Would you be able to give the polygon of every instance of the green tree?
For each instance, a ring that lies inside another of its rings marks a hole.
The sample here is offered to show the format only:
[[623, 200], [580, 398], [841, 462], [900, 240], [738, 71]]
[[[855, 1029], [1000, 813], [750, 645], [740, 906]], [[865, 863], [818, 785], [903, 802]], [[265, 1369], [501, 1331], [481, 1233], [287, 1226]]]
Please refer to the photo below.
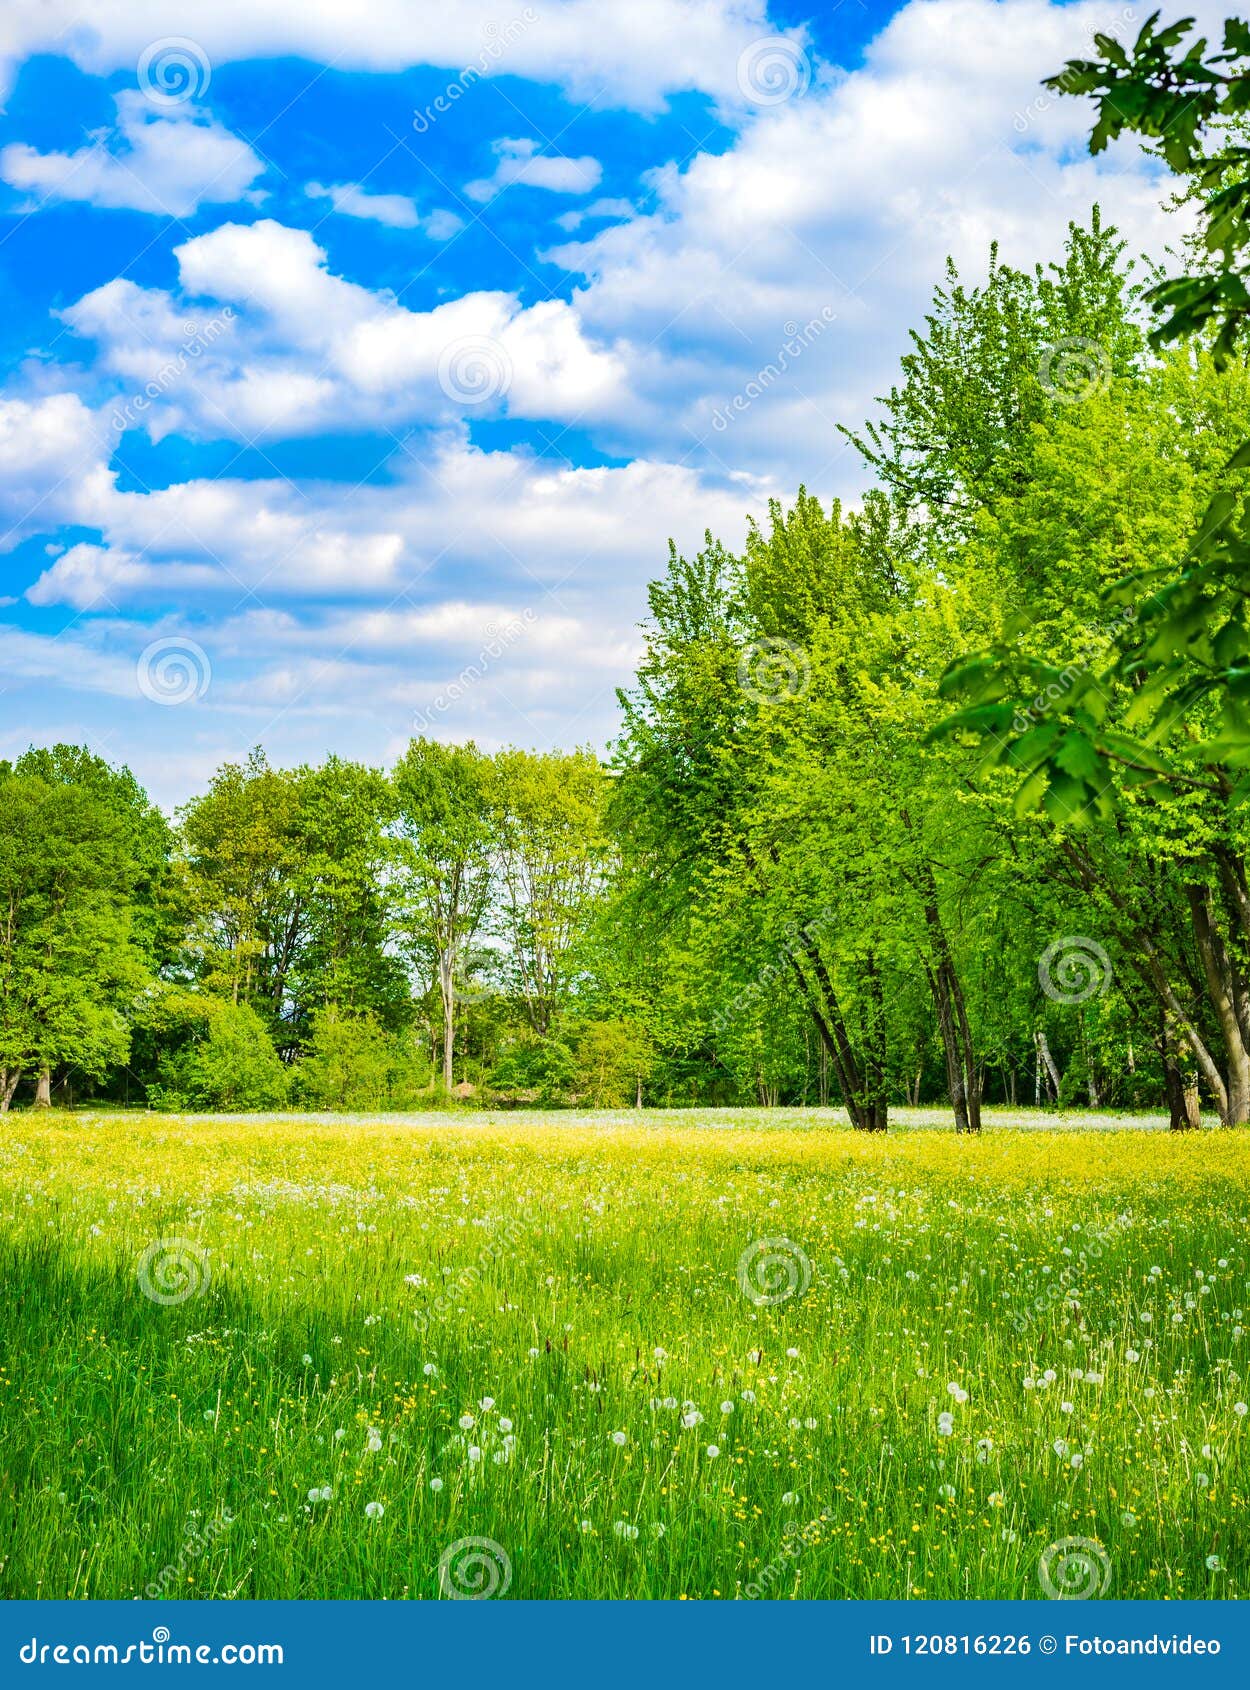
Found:
[[493, 885], [494, 793], [489, 760], [473, 744], [450, 746], [426, 739], [414, 739], [391, 776], [395, 808], [394, 832], [397, 887], [397, 921], [410, 959], [420, 972], [437, 983], [442, 1013], [442, 1069], [444, 1086], [449, 1092], [454, 1084], [456, 1010], [459, 997], [471, 988], [464, 970], [472, 945], [485, 920]]
[[577, 947], [604, 871], [607, 848], [603, 819], [605, 777], [597, 757], [590, 751], [540, 753], [506, 748], [493, 756], [491, 785], [493, 845], [498, 872], [493, 927], [506, 944], [509, 978], [535, 1031], [545, 1036], [562, 1007], [577, 969]]
[[167, 839], [164, 825], [127, 769], [115, 770], [82, 748], [59, 745], [0, 765], [0, 1109], [6, 1112], [24, 1073], [38, 1077], [37, 1101], [49, 1102], [51, 1076], [62, 1067], [99, 1079], [129, 1054], [129, 1010], [149, 977], [156, 923], [149, 910], [164, 868]]

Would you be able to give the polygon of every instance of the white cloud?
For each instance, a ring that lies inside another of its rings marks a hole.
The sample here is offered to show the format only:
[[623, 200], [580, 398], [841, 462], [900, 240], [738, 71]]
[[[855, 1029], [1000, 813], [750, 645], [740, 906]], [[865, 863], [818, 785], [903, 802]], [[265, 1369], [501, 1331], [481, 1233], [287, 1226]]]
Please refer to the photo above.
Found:
[[627, 7], [611, 0], [462, 0], [453, 5], [412, 6], [411, 0], [371, 0], [365, 5], [345, 5], [342, 0], [222, 0], [189, 11], [185, 0], [46, 0], [9, 8], [3, 39], [9, 66], [36, 52], [63, 54], [87, 71], [101, 75], [133, 70], [146, 48], [191, 34], [207, 69], [246, 59], [296, 57], [341, 70], [392, 72], [423, 64], [445, 69], [459, 92], [479, 78], [506, 75], [559, 84], [572, 98], [653, 111], [661, 109], [669, 95], [694, 88], [720, 101], [740, 102], [738, 58], [753, 42], [772, 33], [763, 0], [636, 0]]
[[324, 185], [314, 181], [305, 186], [305, 194], [312, 199], [328, 199], [336, 212], [364, 220], [375, 221], [390, 227], [411, 229], [419, 226], [420, 218], [416, 202], [407, 196], [372, 192], [357, 184]]
[[695, 545], [708, 522], [738, 538], [746, 510], [760, 511], [766, 490], [745, 484], [719, 490], [704, 485], [691, 469], [640, 460], [619, 468], [571, 469], [516, 452], [485, 452], [468, 445], [462, 432], [451, 432], [428, 445], [419, 460], [397, 452], [395, 482], [346, 488], [336, 483], [217, 479], [182, 482], [154, 492], [122, 491], [98, 456], [79, 465], [79, 484], [49, 524], [69, 519], [100, 532], [101, 544], [79, 544], [53, 562], [27, 593], [32, 602], [86, 608], [98, 598], [117, 605], [160, 593], [179, 597], [188, 586], [212, 589], [220, 602], [276, 606], [346, 597], [389, 604], [405, 597], [454, 596], [455, 585], [508, 583], [534, 594], [588, 594], [587, 604], [605, 605], [612, 596], [632, 620], [643, 583], [663, 559], [669, 535]]
[[478, 202], [488, 201], [503, 190], [514, 185], [541, 189], [564, 194], [583, 194], [594, 190], [602, 177], [602, 168], [598, 160], [590, 156], [570, 157], [540, 151], [537, 141], [528, 138], [512, 139], [505, 138], [494, 142], [493, 150], [499, 160], [491, 177], [470, 182], [464, 188], [468, 196]]
[[[911, 328], [921, 321], [949, 253], [969, 277], [984, 275], [990, 242], [998, 240], [1003, 260], [1023, 266], [1059, 256], [1069, 220], [1085, 222], [1096, 200], [1135, 250], [1158, 252], [1183, 231], [1162, 209], [1157, 168], [1130, 142], [1093, 161], [1084, 146], [1093, 114], [1087, 102], [1045, 96], [1039, 82], [1086, 46], [1095, 27], [1125, 35], [1124, 13], [1113, 0], [1084, 0], [1059, 7], [1042, 0], [912, 0], [868, 49], [863, 66], [806, 94], [759, 110], [729, 149], [655, 171], [648, 177], [656, 208], [544, 255], [585, 278], [572, 299], [583, 333], [626, 349], [632, 410], [596, 433], [608, 450], [685, 457], [705, 466], [768, 472], [786, 483], [854, 495], [868, 476], [835, 425], [858, 426], [893, 380]], [[740, 412], [734, 402], [746, 392], [759, 395]]]
[[233, 203], [245, 197], [266, 166], [247, 144], [217, 123], [208, 113], [194, 106], [158, 108], [133, 89], [117, 96], [118, 124], [91, 136], [88, 145], [72, 153], [41, 153], [21, 142], [6, 146], [0, 154], [0, 177], [10, 185], [33, 195], [32, 204], [53, 200], [84, 202], [101, 208], [134, 210], [173, 217], [190, 217], [202, 203]]
[[[390, 427], [463, 415], [467, 407], [525, 418], [578, 419], [616, 410], [624, 404], [624, 365], [614, 348], [587, 340], [572, 307], [556, 299], [523, 308], [514, 295], [498, 292], [467, 294], [425, 312], [410, 311], [389, 297], [334, 275], [326, 268], [324, 252], [307, 232], [265, 220], [249, 226], [228, 223], [177, 248], [184, 299], [119, 278], [85, 296], [62, 314], [76, 333], [100, 342], [103, 366], [132, 391], [147, 396], [141, 417], [155, 439], [177, 429], [213, 438], [269, 439], [311, 434], [325, 429]], [[193, 372], [177, 380], [177, 366], [185, 357], [187, 301], [206, 297], [231, 311], [225, 329], [197, 351]]]
[[62, 524], [76, 522], [106, 481], [107, 427], [75, 394], [63, 393], [37, 398], [0, 398], [0, 551], [8, 550], [32, 534], [53, 532]]
[[415, 201], [408, 196], [373, 192], [358, 184], [323, 185], [317, 182], [309, 182], [305, 188], [306, 196], [315, 199], [329, 199], [336, 213], [401, 229], [421, 229], [434, 240], [446, 240], [464, 227], [464, 221], [458, 214], [442, 208], [423, 218]]
[[25, 596], [30, 603], [42, 606], [63, 604], [84, 612], [116, 607], [123, 599], [133, 599], [146, 593], [182, 595], [219, 585], [220, 569], [208, 564], [154, 563], [124, 551], [112, 551], [87, 543], [80, 543], [68, 549], [30, 588]]
[[564, 231], [573, 232], [587, 221], [628, 218], [634, 214], [634, 207], [630, 201], [622, 198], [602, 198], [592, 202], [589, 206], [568, 211], [557, 217], [555, 221]]

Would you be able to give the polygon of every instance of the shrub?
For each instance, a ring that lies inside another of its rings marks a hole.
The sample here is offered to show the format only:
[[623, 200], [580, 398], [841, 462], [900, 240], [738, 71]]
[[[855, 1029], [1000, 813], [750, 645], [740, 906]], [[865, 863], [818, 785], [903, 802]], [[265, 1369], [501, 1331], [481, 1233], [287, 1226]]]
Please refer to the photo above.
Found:
[[372, 1014], [353, 1015], [330, 1005], [315, 1017], [311, 1042], [296, 1072], [295, 1086], [298, 1099], [307, 1108], [322, 1110], [382, 1110], [429, 1106], [429, 1097], [419, 1095], [430, 1083], [429, 1061], [406, 1035], [389, 1035]]
[[235, 1111], [265, 1110], [281, 1106], [288, 1098], [289, 1074], [276, 1052], [262, 1019], [249, 1005], [181, 993], [163, 1005], [162, 1016], [168, 1034], [182, 1040], [161, 1060], [158, 1084], [150, 1089], [151, 1100], [167, 1107]]

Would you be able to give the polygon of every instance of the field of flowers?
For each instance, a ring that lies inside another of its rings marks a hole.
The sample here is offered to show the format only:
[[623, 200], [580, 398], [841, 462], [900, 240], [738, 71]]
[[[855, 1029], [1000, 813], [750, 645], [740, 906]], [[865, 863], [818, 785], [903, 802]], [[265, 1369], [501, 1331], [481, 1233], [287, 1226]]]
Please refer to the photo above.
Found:
[[805, 1598], [812, 1597], [1250, 1596], [1250, 1141], [1240, 1133], [1022, 1129], [999, 1119], [974, 1143], [917, 1123], [881, 1138], [853, 1134], [819, 1112], [684, 1113], [588, 1117], [204, 1118], [130, 1115], [12, 1116], [0, 1136], [0, 1596]]

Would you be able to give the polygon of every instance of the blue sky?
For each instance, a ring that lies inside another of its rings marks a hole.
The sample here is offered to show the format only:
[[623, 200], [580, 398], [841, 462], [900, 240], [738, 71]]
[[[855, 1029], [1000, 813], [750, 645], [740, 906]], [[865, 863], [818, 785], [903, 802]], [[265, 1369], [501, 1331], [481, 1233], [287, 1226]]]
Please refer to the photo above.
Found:
[[735, 544], [749, 515], [804, 483], [825, 497], [857, 497], [866, 479], [836, 424], [860, 424], [889, 380], [949, 252], [973, 275], [996, 237], [1012, 262], [1049, 258], [1096, 198], [1139, 249], [1175, 240], [1152, 168], [1131, 145], [1091, 162], [1081, 103], [1046, 99], [1038, 84], [1100, 29], [1131, 36], [1145, 15], [1111, 1], [947, 0], [809, 8], [750, 0], [491, 0], [428, 8], [341, 0], [53, 1], [18, 17], [6, 42], [0, 132], [0, 534], [0, 754], [63, 737], [129, 763], [161, 803], [175, 804], [256, 742], [283, 764], [340, 753], [385, 763], [415, 731], [486, 744], [605, 745], [637, 651], [646, 581], [662, 569], [670, 536], [689, 549], [708, 527]]

